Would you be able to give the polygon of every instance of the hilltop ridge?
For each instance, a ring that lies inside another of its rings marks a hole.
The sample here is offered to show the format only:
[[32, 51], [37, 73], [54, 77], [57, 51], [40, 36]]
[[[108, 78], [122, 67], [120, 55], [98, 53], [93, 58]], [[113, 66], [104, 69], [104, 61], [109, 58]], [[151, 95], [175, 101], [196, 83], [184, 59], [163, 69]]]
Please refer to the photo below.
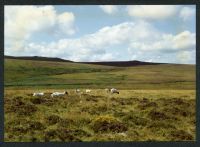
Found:
[[67, 60], [55, 57], [50, 57], [34, 56], [9, 56], [5, 55], [4, 58], [7, 59], [11, 59], [28, 60], [42, 61], [46, 61], [63, 62], [70, 62], [77, 63], [88, 64], [101, 65], [112, 66], [123, 67], [127, 67], [141, 65], [152, 65], [163, 64], [167, 64], [165, 63], [161, 63], [147, 62], [134, 60], [130, 61], [108, 61], [86, 62], [77, 62], [69, 60]]

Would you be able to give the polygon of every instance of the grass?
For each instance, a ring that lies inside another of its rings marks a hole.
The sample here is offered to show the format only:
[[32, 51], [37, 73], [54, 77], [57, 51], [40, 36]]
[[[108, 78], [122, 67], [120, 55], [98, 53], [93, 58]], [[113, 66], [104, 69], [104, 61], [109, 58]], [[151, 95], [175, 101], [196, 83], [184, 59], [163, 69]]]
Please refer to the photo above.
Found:
[[[195, 128], [196, 124], [195, 115], [195, 90], [121, 90], [119, 95], [115, 95], [107, 94], [104, 90], [100, 89], [94, 90], [89, 94], [76, 95], [73, 89], [69, 90], [69, 96], [51, 98], [47, 95], [43, 97], [34, 97], [30, 94], [35, 90], [6, 90], [5, 95], [5, 141], [26, 141], [24, 142], [36, 141], [117, 141], [191, 141], [195, 140]], [[47, 92], [54, 91], [52, 88], [45, 91]]]
[[[196, 81], [195, 76], [195, 65], [179, 65], [173, 64], [151, 65], [128, 67], [118, 67], [57, 62], [5, 59], [5, 77], [4, 106], [5, 116], [4, 122], [5, 130], [5, 142], [37, 142], [72, 141], [194, 141], [196, 138], [196, 120], [195, 118], [196, 114], [195, 110], [196, 106], [195, 100], [196, 96], [195, 85]], [[50, 93], [42, 97], [33, 97], [31, 93], [41, 91], [48, 93], [55, 91], [63, 91], [68, 90], [69, 96], [51, 98]], [[118, 88], [121, 94], [109, 94], [103, 89], [113, 87]], [[80, 88], [83, 94], [75, 94], [75, 88]], [[92, 92], [88, 94], [84, 92], [86, 88], [90, 88]]]
[[98, 89], [108, 87], [114, 87], [122, 89], [186, 89], [195, 89], [195, 65], [179, 65], [173, 64], [151, 65], [140, 66], [130, 67], [115, 67], [109, 66], [93, 65], [74, 63], [65, 63], [59, 62], [39, 61], [23, 60], [9, 59], [5, 59], [5, 86], [9, 88], [24, 89], [31, 88], [39, 88], [43, 89], [50, 88], [71, 88], [69, 89], [78, 88], [85, 88], [85, 87]]

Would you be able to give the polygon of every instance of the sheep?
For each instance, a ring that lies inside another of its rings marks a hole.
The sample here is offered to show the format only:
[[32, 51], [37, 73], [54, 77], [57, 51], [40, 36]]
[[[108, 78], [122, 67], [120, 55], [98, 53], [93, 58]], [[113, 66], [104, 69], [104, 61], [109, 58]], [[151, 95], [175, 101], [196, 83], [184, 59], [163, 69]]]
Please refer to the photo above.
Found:
[[111, 90], [110, 88], [110, 92], [113, 94], [114, 93], [120, 94], [119, 93], [117, 90], [118, 89], [113, 88]]
[[86, 89], [86, 93], [90, 93], [92, 91], [90, 89]]
[[81, 99], [83, 92], [80, 91], [80, 89], [76, 89], [75, 92], [76, 93], [78, 94]]
[[64, 91], [65, 92], [53, 92], [51, 95], [51, 97], [58, 96], [64, 96], [65, 94], [68, 95], [68, 92]]
[[33, 93], [33, 96], [43, 96], [45, 94], [42, 92], [40, 93]]
[[76, 89], [75, 91], [76, 93], [80, 93], [80, 89]]

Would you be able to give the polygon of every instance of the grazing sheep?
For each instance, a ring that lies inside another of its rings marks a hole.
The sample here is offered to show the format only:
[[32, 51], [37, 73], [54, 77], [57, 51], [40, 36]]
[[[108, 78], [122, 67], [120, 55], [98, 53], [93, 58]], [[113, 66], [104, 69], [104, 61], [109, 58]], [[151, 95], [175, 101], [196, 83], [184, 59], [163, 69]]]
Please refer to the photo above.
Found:
[[113, 88], [111, 90], [110, 88], [110, 92], [113, 94], [114, 93], [120, 94], [119, 93], [117, 90], [118, 89]]
[[83, 92], [80, 91], [80, 89], [76, 89], [75, 92], [76, 93], [78, 94], [81, 99]]
[[90, 93], [92, 91], [90, 89], [86, 89], [86, 93]]
[[42, 92], [40, 93], [33, 93], [33, 96], [43, 96], [45, 94]]
[[80, 89], [76, 89], [75, 91], [76, 93], [80, 93]]
[[64, 91], [65, 92], [53, 92], [51, 95], [51, 97], [58, 96], [64, 96], [65, 94], [68, 95], [68, 92]]

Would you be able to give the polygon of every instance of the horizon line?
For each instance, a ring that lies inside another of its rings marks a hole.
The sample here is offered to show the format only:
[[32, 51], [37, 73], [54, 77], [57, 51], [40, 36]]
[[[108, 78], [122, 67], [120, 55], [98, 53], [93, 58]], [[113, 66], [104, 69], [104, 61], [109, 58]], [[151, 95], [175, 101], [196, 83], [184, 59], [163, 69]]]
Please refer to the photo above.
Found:
[[36, 57], [43, 58], [47, 58], [52, 59], [50, 58], [54, 59], [52, 58], [56, 59], [60, 59], [60, 61], [62, 60], [63, 62], [68, 61], [68, 62], [81, 63], [97, 63], [104, 62], [102, 63], [111, 62], [129, 62], [133, 61], [132, 62], [134, 61], [139, 62], [143, 62], [144, 64], [144, 62], [148, 63], [163, 64], [179, 64], [192, 65], [196, 65], [196, 63], [192, 64], [193, 63], [178, 63], [162, 62], [152, 62], [137, 60], [121, 60], [115, 61], [117, 60], [111, 61], [75, 61], [67, 59], [64, 59], [59, 57], [55, 57], [39, 56], [34, 56], [36, 55], [31, 56], [16, 56], [8, 55], [4, 55], [4, 57], [8, 56], [7, 57], [19, 58], [23, 58], [24, 57], [24, 58], [28, 57], [26, 58]]

